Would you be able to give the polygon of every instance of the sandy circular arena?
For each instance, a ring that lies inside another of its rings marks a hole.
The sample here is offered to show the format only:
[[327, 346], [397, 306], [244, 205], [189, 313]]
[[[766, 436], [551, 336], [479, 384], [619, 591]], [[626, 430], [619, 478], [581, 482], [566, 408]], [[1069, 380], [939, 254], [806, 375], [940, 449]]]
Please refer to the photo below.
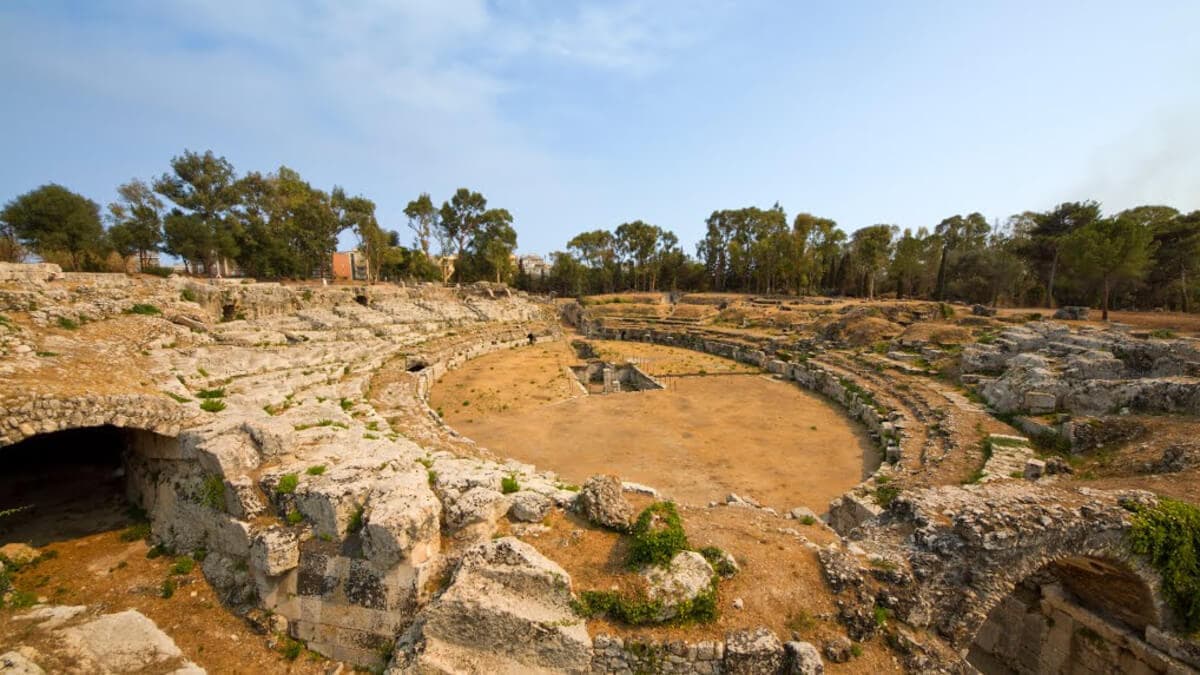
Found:
[[879, 462], [865, 434], [832, 404], [817, 395], [729, 361], [681, 349], [632, 343], [593, 342], [605, 360], [618, 363], [631, 359], [666, 385], [664, 390], [584, 396], [564, 367], [580, 361], [566, 342], [556, 342], [491, 354], [474, 360], [446, 375], [432, 391], [431, 404], [451, 426], [493, 452], [557, 472], [564, 481], [577, 484], [596, 473], [619, 473], [624, 479], [653, 485], [669, 497], [686, 504], [703, 505], [735, 492], [781, 510], [803, 505], [819, 513], [826, 510], [828, 502], [862, 480]]

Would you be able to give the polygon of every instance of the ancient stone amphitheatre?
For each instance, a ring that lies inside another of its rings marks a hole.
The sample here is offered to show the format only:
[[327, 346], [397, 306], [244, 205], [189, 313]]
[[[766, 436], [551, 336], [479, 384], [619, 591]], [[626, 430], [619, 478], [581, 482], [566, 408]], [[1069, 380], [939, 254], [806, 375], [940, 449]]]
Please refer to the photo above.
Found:
[[570, 672], [1095, 672], [1186, 673], [1200, 668], [1200, 593], [1193, 504], [1200, 500], [1200, 352], [1195, 323], [1180, 315], [1114, 313], [1108, 324], [1082, 314], [989, 309], [932, 302], [660, 293], [550, 300], [491, 285], [299, 285], [61, 272], [54, 264], [0, 264], [0, 554], [0, 672]]

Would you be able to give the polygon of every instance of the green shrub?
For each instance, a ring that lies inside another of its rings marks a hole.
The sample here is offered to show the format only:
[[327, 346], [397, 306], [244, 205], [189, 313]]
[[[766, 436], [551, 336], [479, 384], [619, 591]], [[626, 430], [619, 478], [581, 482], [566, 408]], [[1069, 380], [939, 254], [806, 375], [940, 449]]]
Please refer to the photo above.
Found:
[[877, 504], [883, 508], [887, 508], [901, 492], [900, 487], [889, 484], [885, 484], [876, 486], [874, 493], [874, 499]]
[[197, 296], [195, 292], [192, 288], [188, 287], [183, 289], [180, 294], [181, 301], [193, 302], [197, 302]]
[[171, 569], [171, 574], [176, 575], [186, 575], [191, 573], [195, 567], [195, 560], [189, 556], [185, 555], [176, 558]]
[[126, 313], [131, 314], [152, 316], [161, 314], [161, 310], [153, 304], [142, 304], [134, 304]]
[[202, 390], [196, 394], [197, 397], [203, 399], [212, 399], [223, 398], [226, 392], [224, 388], [217, 388], [213, 389], [208, 389]]
[[149, 522], [142, 522], [130, 526], [123, 531], [120, 536], [121, 541], [130, 542], [145, 540], [150, 536], [151, 528]]
[[160, 588], [160, 596], [165, 599], [169, 599], [174, 595], [176, 588], [176, 582], [172, 579], [165, 579]]
[[1170, 329], [1156, 329], [1150, 332], [1149, 337], [1157, 339], [1172, 339], [1178, 336], [1176, 332]]
[[298, 486], [299, 476], [294, 473], [284, 474], [280, 479], [276, 487], [276, 494], [293, 494]]
[[215, 399], [205, 399], [200, 406], [201, 410], [213, 413], [219, 412], [225, 409], [226, 405], [223, 401]]
[[810, 526], [816, 524], [816, 518], [811, 515], [805, 515], [799, 520], [803, 525]]
[[361, 505], [356, 505], [355, 509], [351, 516], [347, 526], [347, 532], [351, 534], [359, 532], [363, 526], [364, 507]]
[[503, 494], [508, 494], [516, 492], [520, 490], [520, 486], [514, 475], [510, 475], [502, 478], [501, 481], [501, 490]]
[[640, 514], [631, 531], [632, 540], [630, 545], [628, 561], [629, 567], [638, 567], [644, 565], [667, 565], [679, 552], [690, 548], [675, 505], [671, 502], [656, 502], [648, 507]]
[[436, 470], [429, 469], [427, 473], [428, 482], [430, 486], [434, 486], [436, 483], [438, 478], [438, 474]]
[[152, 547], [147, 551], [146, 556], [147, 559], [155, 559], [161, 557], [167, 553], [167, 549], [163, 545], [159, 544]]
[[203, 503], [215, 510], [223, 511], [225, 506], [225, 484], [221, 476], [217, 475], [210, 475], [205, 478], [203, 486]]
[[345, 398], [340, 398], [340, 406], [343, 411], [349, 411], [354, 406], [354, 402], [349, 399]]
[[698, 551], [710, 564], [719, 576], [726, 577], [736, 574], [738, 570], [735, 564], [733, 564], [723, 550], [715, 546], [707, 546]]
[[279, 648], [280, 653], [287, 659], [293, 661], [297, 659], [302, 652], [303, 647], [302, 643], [286, 636], [282, 636]]
[[1178, 617], [1185, 631], [1189, 633], [1200, 630], [1200, 508], [1189, 503], [1162, 497], [1155, 507], [1136, 507], [1129, 536], [1129, 546], [1134, 553], [1145, 556], [1162, 577], [1162, 594]]
[[297, 510], [293, 509], [287, 513], [286, 518], [286, 522], [291, 525], [296, 525], [302, 522], [304, 518], [302, 514]]
[[[662, 623], [656, 618], [664, 608], [661, 600], [649, 600], [643, 597], [634, 598], [624, 597], [618, 591], [583, 591], [572, 605], [573, 610], [579, 615], [586, 618], [604, 616], [629, 625], [644, 625]], [[676, 616], [668, 622], [674, 624], [707, 623], [714, 621], [718, 616], [716, 582], [715, 577], [708, 589], [689, 601], [676, 606]]]
[[6, 604], [10, 609], [24, 609], [34, 606], [37, 602], [37, 597], [34, 593], [18, 590], [13, 590], [10, 595], [7, 603], [0, 602], [0, 605]]
[[77, 321], [64, 317], [59, 317], [57, 320], [57, 325], [61, 328], [67, 330], [77, 330], [80, 325]]
[[324, 474], [326, 470], [326, 465], [314, 465], [316, 466], [311, 466], [306, 469], [306, 474], [312, 476], [319, 476]]

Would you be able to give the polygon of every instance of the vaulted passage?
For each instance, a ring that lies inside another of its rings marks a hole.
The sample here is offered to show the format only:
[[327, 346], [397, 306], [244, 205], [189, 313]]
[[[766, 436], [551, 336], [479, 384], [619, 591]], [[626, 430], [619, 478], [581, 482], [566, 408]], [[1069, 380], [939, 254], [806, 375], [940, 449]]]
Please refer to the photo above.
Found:
[[129, 457], [147, 444], [171, 443], [175, 441], [146, 431], [101, 426], [67, 430], [34, 436], [20, 443], [0, 449], [0, 512], [8, 514], [0, 518], [0, 543], [23, 542], [37, 547], [125, 527], [132, 522], [126, 477]]
[[1144, 642], [1147, 626], [1157, 626], [1159, 619], [1151, 591], [1144, 581], [1121, 562], [1093, 557], [1079, 556], [1056, 561], [1026, 579], [992, 610], [969, 650], [968, 661], [983, 673], [994, 674], [1067, 672], [1078, 673], [1134, 672], [1141, 673], [1168, 672], [1166, 657]]

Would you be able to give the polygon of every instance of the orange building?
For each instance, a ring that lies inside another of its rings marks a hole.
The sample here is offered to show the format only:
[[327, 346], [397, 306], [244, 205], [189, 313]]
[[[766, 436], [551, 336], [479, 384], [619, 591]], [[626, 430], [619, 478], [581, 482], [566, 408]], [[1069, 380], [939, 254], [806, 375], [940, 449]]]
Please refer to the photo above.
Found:
[[346, 280], [367, 281], [369, 272], [367, 259], [362, 253], [356, 250], [337, 252], [332, 255], [332, 276], [334, 280]]

